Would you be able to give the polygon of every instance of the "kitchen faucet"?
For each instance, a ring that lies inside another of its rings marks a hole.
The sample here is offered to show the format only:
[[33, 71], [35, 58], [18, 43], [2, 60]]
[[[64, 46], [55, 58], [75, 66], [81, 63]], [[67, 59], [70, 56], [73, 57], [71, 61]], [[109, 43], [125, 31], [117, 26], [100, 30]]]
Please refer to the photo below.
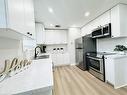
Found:
[[40, 48], [41, 54], [42, 52], [42, 50], [40, 46], [37, 46], [35, 49], [35, 58], [36, 58], [39, 52], [38, 53], [37, 48]]

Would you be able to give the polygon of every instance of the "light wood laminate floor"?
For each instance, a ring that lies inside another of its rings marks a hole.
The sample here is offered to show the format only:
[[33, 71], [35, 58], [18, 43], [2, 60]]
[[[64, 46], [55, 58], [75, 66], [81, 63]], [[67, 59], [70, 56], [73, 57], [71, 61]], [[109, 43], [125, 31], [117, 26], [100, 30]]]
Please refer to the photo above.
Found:
[[54, 95], [127, 95], [127, 88], [114, 89], [113, 87], [99, 80], [90, 74], [86, 71], [83, 71], [78, 68], [75, 66], [65, 66], [61, 67], [56, 67], [54, 71], [54, 89], [53, 91]]

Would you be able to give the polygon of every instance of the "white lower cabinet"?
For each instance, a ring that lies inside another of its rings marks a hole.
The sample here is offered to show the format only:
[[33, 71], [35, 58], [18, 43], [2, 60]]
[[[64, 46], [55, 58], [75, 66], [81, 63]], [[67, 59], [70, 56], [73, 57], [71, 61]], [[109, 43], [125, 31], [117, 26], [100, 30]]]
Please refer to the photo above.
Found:
[[68, 53], [65, 53], [61, 54], [52, 54], [52, 60], [54, 65], [57, 66], [61, 65], [65, 65], [69, 64], [69, 54]]
[[113, 85], [115, 89], [122, 87], [127, 86], [127, 56], [125, 55], [116, 55], [112, 56], [109, 56], [105, 58], [105, 72], [106, 82], [107, 82]]
[[113, 59], [109, 58], [105, 58], [105, 70], [106, 82], [108, 82], [112, 84], [114, 84], [114, 63]]

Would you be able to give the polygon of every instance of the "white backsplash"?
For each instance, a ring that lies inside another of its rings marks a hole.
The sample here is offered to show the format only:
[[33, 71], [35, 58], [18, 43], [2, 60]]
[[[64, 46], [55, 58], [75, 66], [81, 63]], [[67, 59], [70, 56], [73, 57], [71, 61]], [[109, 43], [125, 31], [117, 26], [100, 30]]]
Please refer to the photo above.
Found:
[[100, 38], [102, 39], [97, 39], [97, 51], [100, 52], [113, 52], [116, 45], [123, 45], [127, 46], [127, 38], [112, 38], [114, 39], [110, 38]]
[[23, 57], [28, 59], [32, 59], [34, 57], [34, 53], [36, 52], [34, 52], [36, 45], [36, 41], [34, 40], [23, 40]]
[[0, 38], [0, 44], [1, 42], [0, 47], [0, 59], [8, 59], [16, 57], [23, 57], [22, 52], [22, 42], [20, 40], [16, 40], [4, 38]]
[[27, 50], [23, 51], [23, 58], [28, 59], [33, 59], [34, 57], [34, 53], [35, 53], [34, 49], [25, 49]]
[[22, 41], [18, 40], [9, 39], [5, 38], [1, 38], [0, 36], [0, 44], [1, 42], [0, 47], [0, 71], [3, 70], [3, 69], [5, 62], [6, 59], [12, 60], [14, 57], [21, 58], [23, 57], [22, 48]]

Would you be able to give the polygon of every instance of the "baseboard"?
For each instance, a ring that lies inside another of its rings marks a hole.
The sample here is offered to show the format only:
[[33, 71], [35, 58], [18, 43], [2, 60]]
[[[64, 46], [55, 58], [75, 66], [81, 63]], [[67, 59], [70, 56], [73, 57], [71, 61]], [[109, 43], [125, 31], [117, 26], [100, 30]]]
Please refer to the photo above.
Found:
[[72, 64], [62, 64], [58, 65], [55, 65], [55, 67], [67, 66], [70, 66]]
[[114, 86], [115, 89], [119, 89], [119, 88], [127, 86], [127, 84], [123, 84], [125, 85], [117, 86], [116, 87]]
[[75, 66], [77, 64], [70, 64], [71, 66]]
[[106, 83], [113, 87], [115, 89], [119, 89], [119, 88], [127, 86], [127, 84], [122, 85], [120, 86], [116, 86], [111, 83], [108, 81], [106, 81]]
[[77, 64], [61, 64], [57, 65], [53, 65], [56, 67], [65, 66], [75, 66]]

